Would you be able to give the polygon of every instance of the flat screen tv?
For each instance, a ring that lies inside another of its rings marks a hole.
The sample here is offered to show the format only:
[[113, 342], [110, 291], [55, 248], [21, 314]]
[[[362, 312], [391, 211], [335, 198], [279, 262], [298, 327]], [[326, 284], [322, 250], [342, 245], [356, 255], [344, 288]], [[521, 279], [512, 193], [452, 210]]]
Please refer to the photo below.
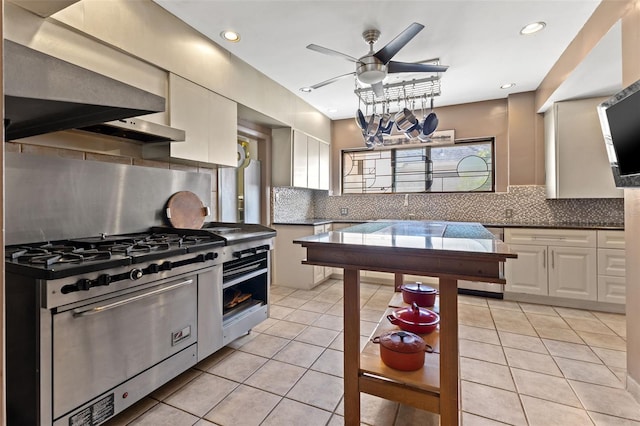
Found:
[[601, 104], [597, 108], [605, 144], [615, 183], [617, 187], [640, 187], [640, 80], [639, 80], [616, 94]]

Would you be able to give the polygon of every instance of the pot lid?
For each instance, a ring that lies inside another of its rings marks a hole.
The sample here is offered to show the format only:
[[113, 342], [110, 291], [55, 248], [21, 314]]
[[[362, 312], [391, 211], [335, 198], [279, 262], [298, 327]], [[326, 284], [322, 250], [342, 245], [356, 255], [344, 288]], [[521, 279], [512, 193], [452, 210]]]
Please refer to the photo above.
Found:
[[408, 324], [422, 326], [427, 326], [439, 323], [439, 315], [428, 309], [419, 307], [415, 302], [411, 306], [394, 310], [393, 313], [394, 317]]
[[404, 331], [393, 331], [380, 336], [380, 344], [391, 351], [403, 353], [407, 353], [424, 352], [426, 344], [423, 339], [419, 336], [413, 333]]
[[412, 293], [427, 294], [437, 294], [437, 290], [435, 288], [425, 285], [421, 282], [416, 282], [412, 283], [406, 283], [401, 286], [401, 290], [404, 290]]

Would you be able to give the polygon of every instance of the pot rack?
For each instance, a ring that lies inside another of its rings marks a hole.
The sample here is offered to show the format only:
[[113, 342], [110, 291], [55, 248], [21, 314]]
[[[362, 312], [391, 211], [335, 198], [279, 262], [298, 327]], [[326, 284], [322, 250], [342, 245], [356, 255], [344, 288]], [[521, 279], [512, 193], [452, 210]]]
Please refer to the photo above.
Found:
[[371, 87], [356, 88], [354, 92], [361, 102], [368, 107], [373, 107], [377, 104], [381, 104], [397, 102], [419, 103], [423, 100], [441, 95], [440, 75], [436, 75], [425, 78], [410, 80], [387, 84], [383, 85], [384, 96], [376, 96]]

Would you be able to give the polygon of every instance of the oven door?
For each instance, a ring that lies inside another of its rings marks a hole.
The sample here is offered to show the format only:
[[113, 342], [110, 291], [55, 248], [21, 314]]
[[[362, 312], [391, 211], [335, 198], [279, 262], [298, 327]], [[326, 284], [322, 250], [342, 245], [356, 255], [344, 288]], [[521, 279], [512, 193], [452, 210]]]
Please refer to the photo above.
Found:
[[114, 387], [195, 343], [197, 334], [197, 274], [172, 279], [146, 289], [53, 314], [53, 415], [55, 419], [105, 391]]

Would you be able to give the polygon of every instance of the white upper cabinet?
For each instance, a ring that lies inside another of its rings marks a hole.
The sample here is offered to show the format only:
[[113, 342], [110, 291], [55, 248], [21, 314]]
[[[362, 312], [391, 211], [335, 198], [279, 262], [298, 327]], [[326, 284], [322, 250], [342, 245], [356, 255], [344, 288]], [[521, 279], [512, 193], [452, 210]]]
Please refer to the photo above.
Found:
[[273, 130], [273, 149], [272, 186], [291, 186], [300, 188], [319, 189], [328, 190], [330, 169], [329, 159], [330, 153], [330, 145], [296, 130], [286, 128]]
[[607, 155], [596, 108], [605, 98], [592, 98], [580, 100], [557, 102], [544, 114], [545, 140], [545, 159], [547, 198], [623, 198], [623, 192], [615, 186]]
[[145, 149], [145, 158], [160, 158], [165, 157], [202, 163], [213, 164], [233, 167], [237, 166], [237, 104], [201, 86], [174, 74], [170, 74], [169, 87], [169, 114], [171, 126], [185, 130], [186, 134], [186, 140], [182, 142], [175, 142], [162, 146], [151, 146]]

